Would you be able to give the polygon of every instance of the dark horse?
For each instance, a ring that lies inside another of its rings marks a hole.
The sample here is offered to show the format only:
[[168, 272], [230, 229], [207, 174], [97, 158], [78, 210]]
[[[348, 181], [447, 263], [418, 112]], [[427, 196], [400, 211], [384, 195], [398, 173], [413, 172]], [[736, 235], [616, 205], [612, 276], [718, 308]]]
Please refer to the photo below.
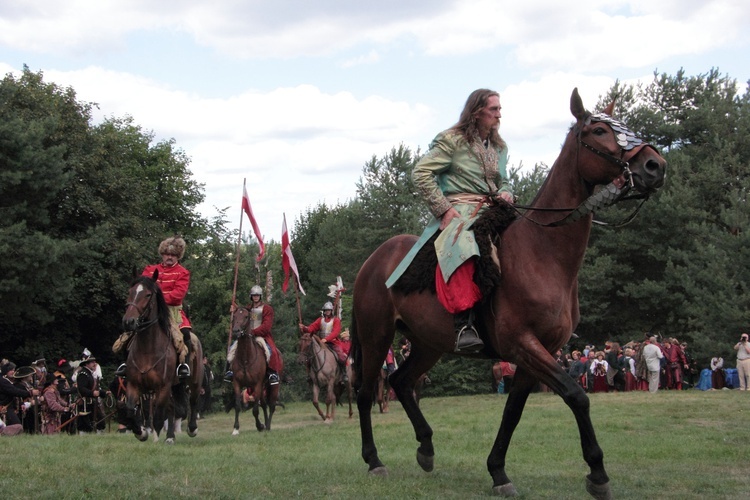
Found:
[[153, 407], [149, 413], [155, 433], [154, 440], [158, 441], [159, 434], [167, 420], [167, 444], [173, 444], [174, 438], [175, 404], [179, 405], [178, 413], [184, 413], [187, 409], [189, 392], [189, 410], [188, 435], [194, 438], [197, 434], [197, 413], [201, 382], [203, 377], [202, 348], [195, 336], [193, 356], [190, 361], [191, 376], [185, 385], [180, 383], [176, 376], [177, 355], [170, 336], [170, 314], [161, 290], [155, 281], [159, 275], [155, 272], [152, 278], [142, 276], [135, 279], [129, 290], [127, 305], [122, 321], [125, 330], [136, 332], [130, 346], [126, 363], [127, 391], [127, 414], [130, 428], [141, 442], [149, 437], [143, 419], [142, 396], [154, 395], [149, 400]]
[[[244, 307], [240, 307], [235, 311], [232, 322], [232, 334], [237, 337], [236, 353], [231, 365], [231, 369], [234, 373], [232, 381], [234, 394], [235, 419], [232, 435], [239, 435], [239, 415], [242, 408], [242, 391], [245, 387], [253, 398], [253, 413], [258, 431], [271, 430], [271, 422], [278, 402], [280, 384], [268, 385], [266, 376], [267, 368], [265, 349], [258, 344], [255, 336], [250, 333], [250, 311]], [[259, 407], [263, 407], [264, 423], [259, 422]]]
[[[610, 498], [611, 492], [600, 449], [589, 414], [589, 401], [583, 390], [556, 362], [552, 354], [568, 341], [579, 320], [577, 275], [583, 260], [592, 222], [590, 210], [569, 224], [561, 225], [561, 215], [537, 209], [545, 208], [569, 210], [601, 195], [594, 188], [601, 185], [620, 186], [630, 183], [640, 193], [651, 193], [663, 185], [667, 163], [656, 150], [633, 136], [625, 126], [611, 119], [614, 102], [597, 116], [586, 111], [576, 88], [571, 95], [571, 111], [576, 121], [570, 129], [560, 154], [533, 203], [530, 214], [511, 223], [504, 233], [498, 256], [503, 278], [477, 310], [478, 328], [486, 346], [482, 355], [488, 358], [502, 357], [518, 366], [496, 439], [487, 460], [495, 494], [510, 496], [518, 494], [505, 471], [505, 458], [512, 435], [520, 419], [529, 394], [537, 382], [544, 383], [563, 399], [573, 412], [579, 429], [583, 458], [591, 470], [587, 478], [587, 491], [596, 498]], [[363, 265], [355, 281], [352, 327], [353, 351], [360, 389], [357, 402], [360, 417], [362, 455], [372, 474], [386, 475], [388, 471], [379, 459], [373, 436], [371, 418], [373, 391], [384, 358], [398, 328], [412, 343], [412, 353], [390, 378], [390, 382], [414, 428], [418, 442], [417, 461], [425, 471], [432, 471], [434, 463], [433, 433], [414, 399], [413, 390], [418, 379], [432, 367], [444, 353], [453, 352], [455, 341], [452, 317], [429, 290], [407, 294], [385, 286], [387, 279], [418, 238], [402, 234], [388, 240], [373, 253]]]

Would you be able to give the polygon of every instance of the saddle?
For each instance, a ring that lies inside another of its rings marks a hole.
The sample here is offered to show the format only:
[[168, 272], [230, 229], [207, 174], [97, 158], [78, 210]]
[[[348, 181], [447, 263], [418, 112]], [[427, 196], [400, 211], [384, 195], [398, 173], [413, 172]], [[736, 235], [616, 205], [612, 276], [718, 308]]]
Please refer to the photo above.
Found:
[[[519, 217], [517, 213], [509, 204], [499, 203], [489, 207], [475, 222], [472, 227], [480, 253], [473, 279], [481, 292], [484, 301], [491, 296], [493, 290], [501, 283], [501, 271], [498, 263], [495, 259], [501, 248], [501, 237], [506, 228]], [[392, 288], [404, 294], [417, 293], [427, 290], [436, 294], [435, 271], [437, 267], [437, 257], [434, 244], [440, 233], [438, 232], [420, 249], [412, 262]]]

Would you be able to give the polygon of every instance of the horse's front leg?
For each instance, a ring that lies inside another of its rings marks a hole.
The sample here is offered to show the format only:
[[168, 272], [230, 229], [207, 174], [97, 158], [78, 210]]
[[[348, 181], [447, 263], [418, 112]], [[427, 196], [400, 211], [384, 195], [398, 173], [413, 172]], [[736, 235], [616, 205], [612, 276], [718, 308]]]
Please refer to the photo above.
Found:
[[269, 431], [271, 430], [271, 425], [272, 421], [279, 395], [279, 384], [271, 386], [267, 393], [268, 414], [266, 422], [266, 430]]
[[546, 368], [547, 373], [540, 374], [539, 379], [546, 384], [563, 399], [567, 406], [572, 410], [578, 426], [583, 457], [590, 469], [590, 474], [586, 476], [586, 489], [589, 494], [596, 499], [607, 500], [612, 498], [611, 489], [609, 483], [609, 479], [603, 464], [603, 452], [598, 443], [590, 416], [590, 401], [585, 392], [575, 380], [562, 370], [550, 356], [549, 364], [540, 366], [537, 368]]
[[167, 427], [167, 433], [166, 444], [174, 444], [175, 436], [175, 410], [171, 387], [167, 386], [160, 391], [156, 398], [154, 406], [155, 408], [153, 421], [155, 433], [154, 438], [154, 442], [158, 442], [160, 433], [166, 419]]
[[189, 388], [190, 388], [190, 393], [189, 402], [190, 406], [188, 414], [189, 416], [187, 433], [189, 437], [196, 437], [197, 435], [198, 405], [200, 397], [200, 391], [201, 385], [200, 381], [193, 381]]
[[506, 402], [500, 427], [487, 461], [487, 468], [493, 480], [493, 493], [502, 496], [517, 496], [517, 491], [505, 472], [505, 464], [508, 447], [515, 429], [519, 422], [529, 395], [536, 381], [520, 367], [516, 372], [510, 393]]
[[140, 441], [144, 441], [148, 438], [148, 434], [143, 425], [143, 416], [142, 409], [140, 405], [141, 401], [140, 393], [135, 384], [128, 384], [126, 391], [127, 399], [126, 404], [128, 425], [133, 432], [135, 437]]
[[326, 414], [325, 423], [332, 423], [335, 417], [335, 408], [336, 404], [335, 387], [334, 389], [335, 382], [335, 378], [328, 379], [326, 397]]
[[313, 378], [312, 391], [312, 402], [314, 406], [322, 420], [326, 421], [326, 416], [321, 410], [319, 403], [319, 396], [320, 390], [319, 383], [317, 378]]
[[263, 392], [263, 384], [258, 382], [254, 388], [253, 393], [259, 395], [255, 399], [252, 412], [255, 420], [256, 425], [256, 429], [260, 432], [264, 430], [265, 428], [264, 424], [260, 420], [259, 416], [260, 412], [260, 406], [263, 406], [265, 414], [265, 402], [262, 396]]
[[234, 436], [239, 435], [240, 429], [239, 417], [242, 407], [243, 402], [242, 399], [242, 389], [239, 384], [237, 380], [237, 376], [235, 373], [235, 378], [233, 382], [233, 389], [235, 401], [234, 403], [235, 415], [235, 419], [232, 434]]

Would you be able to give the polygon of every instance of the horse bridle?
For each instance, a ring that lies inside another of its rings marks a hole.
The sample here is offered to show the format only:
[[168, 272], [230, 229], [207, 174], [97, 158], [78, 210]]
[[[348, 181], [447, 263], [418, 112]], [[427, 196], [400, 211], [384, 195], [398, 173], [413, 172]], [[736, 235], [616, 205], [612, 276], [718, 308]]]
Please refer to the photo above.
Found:
[[[146, 321], [143, 320], [151, 314], [153, 304], [155, 299], [154, 292], [152, 291], [148, 301], [147, 306], [142, 309], [135, 302], [131, 301], [126, 303], [126, 312], [131, 307], [135, 308], [139, 315], [136, 321], [135, 335], [146, 330], [159, 321], [158, 315], [153, 319]], [[165, 349], [161, 356], [145, 370], [140, 367], [134, 358], [132, 362], [135, 367], [141, 375], [142, 375], [154, 369], [166, 357], [167, 351]], [[166, 362], [164, 365], [164, 378], [166, 375]], [[169, 337], [169, 332], [162, 332], [168, 337]]]
[[[240, 326], [240, 332], [237, 336], [238, 340], [244, 337], [253, 337], [253, 335], [246, 331], [249, 324], [250, 318], [249, 310], [245, 306], [238, 309], [243, 309], [248, 312], [248, 314], [243, 322]], [[243, 369], [246, 369], [248, 365], [243, 362], [242, 358], [235, 357], [241, 365]], [[251, 361], [252, 361], [256, 358], [254, 357]]]
[[[629, 191], [635, 188], [632, 172], [629, 167], [629, 159], [633, 158], [642, 148], [652, 146], [638, 137], [622, 123], [603, 113], [589, 115], [585, 121], [585, 126], [595, 122], [603, 122], [608, 124], [615, 134], [621, 153], [619, 158], [609, 153], [599, 150], [581, 139], [582, 127], [577, 130], [577, 143], [579, 147], [576, 152], [576, 163], [578, 163], [578, 153], [582, 147], [621, 168], [621, 174], [583, 201], [577, 208], [542, 208], [524, 205], [512, 204], [513, 208], [524, 218], [540, 226], [547, 227], [557, 227], [569, 224], [577, 221], [599, 209], [605, 208], [621, 201], [637, 199], [642, 200], [631, 214], [617, 224], [610, 224], [595, 220], [595, 224], [612, 227], [621, 227], [630, 223], [634, 219], [649, 196], [647, 193], [625, 196]], [[550, 223], [541, 223], [518, 211], [518, 208], [535, 211], [559, 212], [564, 211], [571, 212], [566, 216]]]
[[245, 318], [243, 322], [240, 326], [240, 332], [237, 336], [238, 339], [245, 336], [251, 336], [253, 335], [248, 332], [247, 331], [247, 327], [249, 326], [250, 318], [250, 312], [247, 307], [241, 307], [237, 309], [239, 310], [241, 309], [247, 311], [248, 315]]
[[[316, 375], [323, 369], [324, 362], [322, 362], [320, 368], [316, 370], [313, 366], [311, 360], [319, 358], [315, 354], [313, 344], [317, 341], [313, 338], [314, 334], [310, 333], [306, 333], [302, 335], [309, 335], [310, 339], [310, 344], [303, 353], [305, 357], [306, 361], [310, 362], [310, 366], [313, 370]], [[325, 360], [330, 353], [326, 351], [330, 350], [325, 346], [319, 344]]]
[[143, 310], [134, 302], [126, 302], [126, 312], [131, 307], [135, 308], [139, 315], [136, 321], [136, 333], [137, 333], [146, 329], [159, 321], [158, 315], [153, 319], [145, 321], [151, 313], [154, 297], [153, 292], [147, 305]]

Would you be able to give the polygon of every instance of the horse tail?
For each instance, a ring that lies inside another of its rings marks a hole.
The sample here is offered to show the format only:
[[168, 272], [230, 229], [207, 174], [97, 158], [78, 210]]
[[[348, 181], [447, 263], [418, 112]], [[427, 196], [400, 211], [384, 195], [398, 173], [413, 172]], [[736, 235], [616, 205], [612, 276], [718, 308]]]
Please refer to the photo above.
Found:
[[362, 351], [360, 342], [357, 331], [357, 322], [354, 308], [352, 308], [351, 316], [350, 337], [351, 340], [350, 355], [352, 359], [352, 364], [354, 371], [354, 388], [357, 392], [361, 386], [362, 374]]

